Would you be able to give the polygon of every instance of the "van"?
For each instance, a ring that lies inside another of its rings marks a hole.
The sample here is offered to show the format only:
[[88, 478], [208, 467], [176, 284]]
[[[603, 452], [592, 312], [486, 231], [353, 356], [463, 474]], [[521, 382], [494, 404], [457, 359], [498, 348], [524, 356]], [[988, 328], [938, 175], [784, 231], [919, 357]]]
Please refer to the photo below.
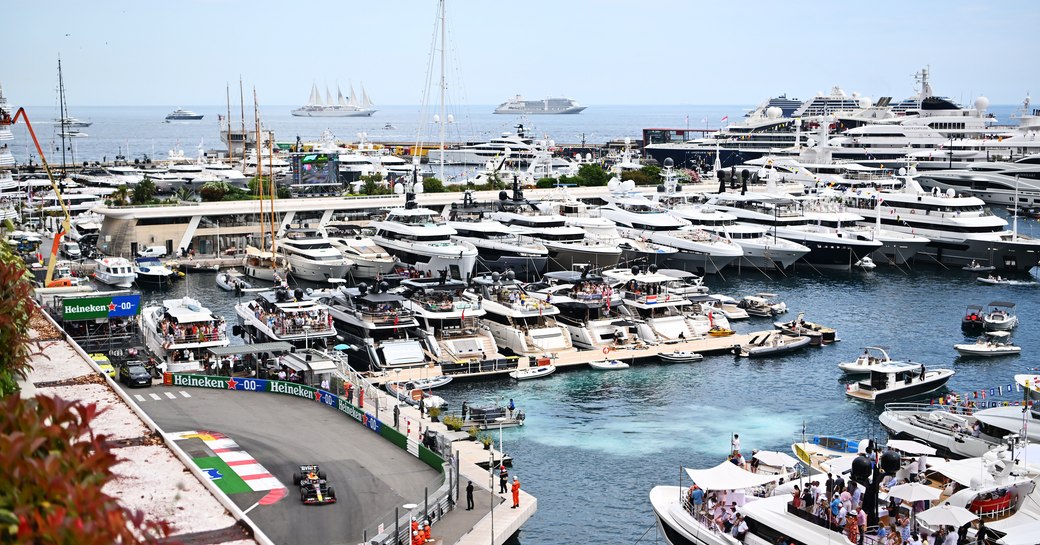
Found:
[[78, 243], [73, 241], [64, 241], [61, 243], [60, 250], [61, 254], [66, 258], [76, 260], [82, 258], [82, 250]]
[[161, 258], [166, 256], [166, 250], [165, 246], [149, 246], [137, 252], [139, 257], [144, 257]]

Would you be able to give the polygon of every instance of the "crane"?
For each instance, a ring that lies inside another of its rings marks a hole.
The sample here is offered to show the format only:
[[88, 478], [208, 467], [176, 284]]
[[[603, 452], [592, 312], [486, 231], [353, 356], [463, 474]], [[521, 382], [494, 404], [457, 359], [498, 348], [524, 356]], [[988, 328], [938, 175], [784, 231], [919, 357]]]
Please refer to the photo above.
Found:
[[43, 151], [35, 134], [28, 116], [24, 108], [19, 108], [13, 118], [5, 111], [0, 111], [0, 125], [9, 126], [17, 123], [19, 119], [23, 120], [33, 141], [63, 213], [63, 218], [60, 230], [54, 235], [44, 283], [45, 287], [65, 286], [69, 285], [69, 280], [61, 279], [54, 281], [53, 277], [58, 249], [62, 238], [71, 228], [71, 217], [61, 193], [59, 185], [55, 180], [52, 172], [47, 162]]

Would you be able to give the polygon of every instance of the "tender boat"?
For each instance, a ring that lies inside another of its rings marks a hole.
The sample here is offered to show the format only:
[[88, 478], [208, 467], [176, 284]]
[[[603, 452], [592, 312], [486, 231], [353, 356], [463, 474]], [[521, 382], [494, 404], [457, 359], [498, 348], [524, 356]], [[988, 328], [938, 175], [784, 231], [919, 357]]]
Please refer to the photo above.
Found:
[[972, 272], [990, 272], [995, 270], [995, 266], [990, 266], [984, 265], [972, 259], [972, 262], [967, 266], [962, 267], [962, 270]]
[[438, 376], [416, 379], [410, 381], [415, 389], [416, 388], [427, 390], [444, 386], [452, 382], [453, 377], [445, 375], [438, 375]]
[[509, 373], [509, 376], [517, 380], [526, 380], [544, 377], [551, 375], [556, 371], [556, 366], [551, 364], [544, 365], [539, 365], [513, 371]]
[[672, 352], [667, 352], [658, 354], [658, 357], [665, 362], [676, 363], [687, 363], [701, 361], [705, 358], [703, 355], [696, 352], [688, 351], [676, 351]]
[[977, 282], [985, 284], [996, 285], [1008, 285], [1012, 282], [1010, 279], [1004, 278], [999, 275], [995, 276], [991, 274], [985, 277], [977, 277]]
[[810, 343], [814, 345], [824, 345], [833, 343], [837, 341], [836, 335], [836, 331], [832, 328], [804, 320], [804, 313], [799, 313], [797, 318], [788, 322], [775, 322], [773, 325], [786, 335], [797, 336], [806, 336], [810, 338]]
[[168, 287], [177, 276], [176, 272], [162, 263], [158, 258], [150, 257], [139, 257], [135, 259], [133, 270], [135, 274], [136, 282], [141, 285], [145, 285], [153, 287]]
[[873, 260], [873, 259], [868, 256], [866, 256], [855, 262], [854, 266], [861, 269], [865, 271], [873, 271], [877, 266]]
[[979, 305], [972, 304], [967, 306], [961, 325], [966, 329], [982, 329], [984, 325], [983, 319], [984, 313], [984, 308]]
[[753, 295], [745, 296], [737, 305], [746, 310], [749, 315], [761, 317], [772, 317], [787, 312], [787, 308], [786, 304], [777, 300], [778, 295], [771, 293], [758, 293]]
[[108, 257], [100, 260], [96, 262], [96, 269], [94, 273], [94, 278], [98, 281], [113, 286], [127, 288], [131, 287], [136, 278], [131, 262], [125, 258], [119, 257]]
[[599, 361], [595, 361], [589, 362], [590, 367], [597, 370], [615, 370], [626, 369], [631, 366], [627, 363], [617, 360], [601, 360]]
[[869, 346], [864, 348], [864, 352], [854, 362], [843, 362], [838, 364], [839, 369], [848, 374], [866, 374], [879, 365], [893, 363], [886, 350], [881, 347]]
[[236, 269], [230, 269], [217, 273], [215, 281], [217, 286], [226, 291], [235, 291], [249, 289], [253, 288], [251, 283], [247, 281], [245, 275]]
[[1009, 335], [1006, 331], [991, 332], [990, 337], [996, 337], [996, 339], [981, 337], [974, 343], [955, 344], [953, 348], [962, 355], [971, 356], [989, 357], [1011, 355], [1017, 355], [1021, 353], [1021, 347], [1012, 345], [1008, 339]]
[[419, 399], [423, 399], [425, 409], [443, 407], [446, 403], [444, 399], [420, 388], [416, 387], [416, 381], [408, 381], [396, 382], [386, 382], [385, 387], [386, 391], [401, 401], [403, 401], [410, 405], [417, 406], [419, 402]]
[[1009, 330], [1015, 328], [1018, 324], [1018, 319], [1015, 313], [1015, 304], [1010, 302], [1000, 301], [994, 301], [989, 304], [983, 318], [984, 328], [987, 330]]
[[740, 347], [738, 355], [744, 357], [760, 357], [780, 354], [796, 350], [807, 346], [810, 342], [810, 337], [803, 336], [791, 337], [781, 334], [778, 331], [761, 336], [756, 336], [752, 338], [749, 344]]
[[924, 364], [905, 362], [892, 362], [884, 364], [880, 364], [870, 370], [870, 378], [866, 380], [847, 385], [845, 394], [854, 399], [873, 402], [884, 402], [921, 395], [939, 389], [954, 375], [954, 371], [947, 369], [926, 370]]

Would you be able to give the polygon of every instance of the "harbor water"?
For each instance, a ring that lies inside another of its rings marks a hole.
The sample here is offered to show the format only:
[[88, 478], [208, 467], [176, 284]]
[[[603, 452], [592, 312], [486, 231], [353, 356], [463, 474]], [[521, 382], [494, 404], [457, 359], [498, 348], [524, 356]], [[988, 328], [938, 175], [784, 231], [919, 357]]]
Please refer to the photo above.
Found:
[[[647, 493], [657, 484], [677, 484], [681, 467], [708, 467], [725, 459], [732, 433], [738, 433], [746, 456], [753, 449], [789, 450], [802, 431], [859, 438], [886, 438], [877, 420], [882, 408], [845, 398], [845, 379], [835, 365], [852, 360], [867, 346], [886, 346], [892, 358], [925, 363], [930, 368], [953, 368], [957, 373], [941, 393], [987, 390], [1013, 383], [1012, 376], [1039, 366], [1040, 336], [1035, 318], [1040, 310], [1040, 285], [990, 286], [977, 283], [974, 274], [960, 270], [920, 266], [910, 272], [883, 266], [873, 272], [822, 272], [800, 267], [788, 276], [726, 271], [706, 280], [713, 292], [737, 296], [765, 291], [778, 294], [791, 311], [780, 319], [791, 320], [803, 311], [807, 320], [835, 327], [841, 342], [776, 358], [749, 359], [720, 354], [692, 364], [641, 364], [617, 371], [562, 370], [547, 378], [521, 382], [505, 379], [477, 382], [455, 382], [436, 391], [449, 402], [449, 411], [458, 411], [461, 404], [506, 403], [511, 399], [528, 414], [525, 427], [492, 432], [515, 462], [511, 474], [519, 476], [524, 488], [538, 498], [538, 514], [519, 533], [523, 544], [553, 544], [569, 541], [562, 536], [612, 536], [611, 543], [633, 543], [648, 531], [640, 543], [657, 542]], [[951, 345], [972, 340], [959, 327], [966, 304], [987, 304], [993, 301], [1014, 301], [1021, 322], [1011, 339], [1022, 348], [1023, 356], [986, 359], [959, 358]], [[144, 292], [144, 302], [190, 295], [233, 323], [236, 297], [215, 287], [213, 273], [191, 273], [166, 293]], [[753, 318], [732, 323], [739, 332], [770, 329], [772, 320]], [[1022, 394], [987, 397], [988, 401], [1015, 401]], [[1021, 230], [1040, 230], [1036, 221], [1019, 221]], [[1023, 275], [1023, 282], [1037, 279]]]

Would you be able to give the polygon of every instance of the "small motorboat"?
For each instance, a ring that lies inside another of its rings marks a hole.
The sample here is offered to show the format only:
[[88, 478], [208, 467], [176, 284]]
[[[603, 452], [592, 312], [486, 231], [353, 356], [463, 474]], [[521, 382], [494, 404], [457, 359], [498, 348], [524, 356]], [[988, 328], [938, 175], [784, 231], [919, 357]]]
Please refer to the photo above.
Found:
[[774, 332], [763, 336], [756, 336], [751, 339], [750, 343], [741, 347], [739, 353], [740, 357], [760, 357], [780, 354], [796, 350], [806, 346], [810, 344], [810, 338], [805, 336], [791, 337], [783, 335], [778, 332]]
[[961, 323], [963, 329], [981, 329], [983, 326], [984, 307], [972, 304], [967, 306], [964, 316]]
[[772, 317], [784, 313], [788, 311], [786, 304], [778, 300], [778, 295], [771, 293], [758, 293], [753, 295], [745, 296], [738, 304], [739, 307], [744, 309], [750, 316], [767, 317]]
[[937, 369], [927, 370], [923, 364], [907, 362], [892, 362], [874, 366], [869, 372], [869, 379], [846, 385], [846, 395], [854, 399], [872, 402], [885, 402], [922, 395], [939, 389], [954, 375], [954, 371], [949, 369]]
[[226, 291], [242, 290], [252, 288], [251, 283], [247, 281], [245, 275], [239, 271], [234, 269], [229, 270], [218, 273], [215, 280], [217, 286]]
[[884, 347], [869, 346], [864, 348], [864, 352], [853, 362], [842, 362], [838, 364], [839, 369], [848, 374], [867, 374], [872, 369], [880, 365], [893, 363]]
[[877, 266], [871, 258], [868, 256], [857, 261], [854, 266], [861, 269], [865, 271], [873, 271]]
[[715, 337], [722, 337], [734, 335], [735, 331], [731, 329], [725, 328], [718, 326], [714, 326], [708, 331], [708, 335]]
[[995, 266], [984, 265], [974, 260], [968, 265], [963, 267], [962, 266], [962, 270], [972, 272], [990, 272], [995, 270]]
[[1005, 331], [995, 331], [990, 333], [985, 337], [981, 337], [974, 343], [955, 344], [954, 349], [958, 351], [961, 355], [969, 356], [990, 357], [1012, 355], [1017, 355], [1021, 353], [1021, 347], [1016, 346], [1011, 344], [1009, 340], [1010, 334]]
[[667, 352], [658, 354], [658, 357], [665, 362], [674, 363], [687, 363], [701, 361], [704, 359], [704, 355], [691, 351], [674, 351], [672, 352]]
[[419, 399], [423, 399], [425, 408], [443, 407], [446, 403], [444, 399], [429, 392], [415, 387], [415, 381], [404, 381], [400, 382], [388, 382], [384, 385], [387, 392], [398, 399], [414, 406], [418, 405]]
[[428, 390], [447, 385], [452, 381], [453, 377], [445, 375], [441, 375], [437, 376], [411, 380], [414, 387], [419, 389]]
[[462, 428], [467, 429], [475, 427], [482, 430], [517, 427], [523, 425], [526, 417], [524, 411], [518, 408], [511, 411], [506, 407], [491, 405], [487, 406], [468, 406], [466, 412]]
[[395, 130], [396, 128], [392, 123], [388, 122], [384, 124], [383, 129], [384, 130]]
[[786, 322], [774, 322], [774, 326], [786, 335], [795, 336], [805, 336], [810, 337], [810, 344], [817, 346], [823, 344], [830, 344], [837, 341], [836, 335], [836, 331], [832, 328], [804, 320], [804, 313], [799, 313], [797, 319]]
[[556, 366], [551, 364], [541, 365], [515, 370], [509, 373], [510, 377], [517, 380], [526, 380], [544, 377], [551, 375], [556, 371]]
[[994, 285], [1008, 285], [1012, 283], [1011, 279], [1004, 278], [999, 275], [995, 276], [991, 274], [985, 277], [977, 277], [977, 282], [985, 284]]
[[615, 370], [626, 369], [631, 366], [627, 363], [617, 360], [601, 360], [599, 361], [595, 361], [589, 362], [590, 367], [597, 370]]
[[984, 328], [987, 330], [996, 330], [1005, 331], [1015, 328], [1018, 324], [1018, 319], [1015, 313], [1015, 304], [1010, 302], [1000, 301], [994, 301], [989, 304], [983, 318]]

